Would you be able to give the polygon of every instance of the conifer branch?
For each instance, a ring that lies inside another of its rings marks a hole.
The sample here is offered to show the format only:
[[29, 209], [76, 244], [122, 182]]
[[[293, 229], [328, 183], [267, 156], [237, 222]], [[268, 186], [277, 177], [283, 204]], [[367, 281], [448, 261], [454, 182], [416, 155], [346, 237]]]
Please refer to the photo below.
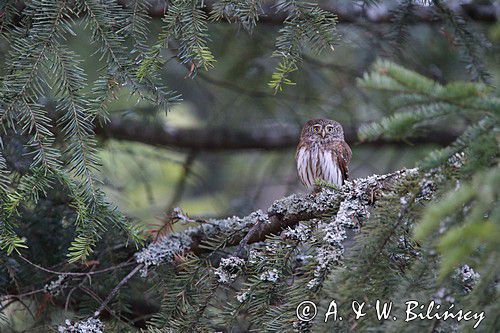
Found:
[[[331, 219], [331, 223], [356, 230], [363, 227], [369, 216], [371, 208], [389, 192], [395, 192], [397, 187], [406, 182], [421, 179], [419, 187], [414, 194], [414, 199], [426, 200], [433, 195], [433, 188], [432, 183], [436, 175], [435, 170], [423, 175], [418, 169], [403, 169], [393, 173], [362, 178], [349, 181], [339, 190], [334, 190], [327, 188], [322, 188], [320, 192], [307, 195], [294, 195], [279, 200], [272, 204], [267, 213], [256, 211], [245, 217], [236, 217], [220, 220], [208, 220], [205, 224], [182, 231], [163, 236], [135, 254], [138, 265], [123, 278], [113, 289], [105, 300], [99, 307], [93, 318], [97, 318], [109, 302], [113, 298], [132, 276], [139, 272], [144, 276], [148, 270], [156, 266], [173, 264], [175, 258], [181, 258], [187, 254], [192, 253], [199, 256], [205, 253], [210, 253], [215, 250], [212, 245], [208, 245], [213, 238], [224, 238], [224, 247], [238, 246], [236, 251], [241, 251], [246, 245], [262, 241], [285, 230], [289, 230], [289, 234], [281, 237], [297, 237], [298, 242], [301, 238], [299, 230], [295, 236], [293, 229], [302, 221]], [[206, 291], [211, 294], [219, 284], [218, 282]], [[352, 241], [352, 233], [349, 233], [344, 243]], [[399, 212], [400, 219], [407, 213]], [[199, 263], [192, 266], [199, 268], [203, 265]], [[402, 209], [407, 210], [406, 202]], [[386, 240], [392, 236], [384, 235]], [[186, 272], [188, 277], [193, 273]], [[199, 310], [204, 311], [203, 305]], [[265, 278], [275, 279], [270, 276]], [[310, 271], [305, 277], [309, 276]]]
[[26, 37], [21, 29], [15, 31], [17, 39], [16, 44], [9, 55], [8, 62], [13, 71], [1, 82], [9, 93], [3, 96], [6, 106], [0, 109], [0, 125], [5, 126], [5, 121], [13, 126], [12, 113], [15, 109], [19, 114], [20, 118], [19, 122], [23, 131], [32, 134], [29, 144], [35, 151], [35, 156], [33, 160], [33, 166], [43, 166], [46, 172], [58, 169], [59, 165], [58, 161], [59, 153], [56, 148], [52, 147], [53, 137], [50, 127], [49, 119], [40, 105], [35, 100], [43, 94], [41, 87], [46, 84], [39, 74], [52, 44], [60, 35], [65, 26], [62, 21], [65, 19], [66, 1], [56, 1], [46, 8], [46, 12], [36, 10], [37, 6], [44, 5], [38, 1], [34, 1], [27, 10], [33, 13], [34, 20], [32, 29], [30, 31], [36, 38], [33, 52], [33, 41]]
[[132, 0], [130, 6], [129, 26], [127, 28], [130, 32], [130, 36], [133, 41], [135, 50], [132, 51], [139, 54], [137, 56], [140, 60], [143, 56], [147, 49], [147, 45], [148, 31], [147, 25], [150, 21], [150, 16], [148, 15], [148, 11], [151, 5], [147, 0]]
[[[117, 21], [122, 20], [127, 23], [127, 18], [121, 12], [118, 4], [114, 0], [107, 3], [103, 3], [92, 0], [82, 0], [84, 10], [87, 15], [88, 24], [93, 30], [93, 41], [101, 45], [100, 49], [101, 57], [109, 59], [113, 65], [111, 70], [98, 81], [94, 90], [99, 95], [95, 101], [95, 107], [96, 111], [102, 118], [107, 119], [107, 113], [105, 106], [107, 99], [111, 96], [110, 92], [118, 85], [130, 85], [133, 92], [138, 94], [140, 98], [159, 106], [160, 109], [168, 110], [171, 105], [179, 100], [179, 96], [173, 92], [169, 91], [165, 91], [165, 88], [158, 84], [153, 84], [150, 79], [151, 74], [136, 77], [136, 72], [140, 69], [132, 67], [123, 44], [124, 40], [121, 31], [112, 31], [106, 21], [106, 17], [114, 17]], [[104, 90], [107, 94], [101, 94]]]
[[[338, 17], [339, 23], [354, 24], [359, 23], [384, 24], [393, 22], [394, 18], [397, 14], [393, 10], [397, 2], [386, 1], [378, 6], [361, 6], [358, 1], [354, 1], [346, 3], [338, 3], [334, 1], [329, 1], [320, 3], [320, 8]], [[450, 8], [454, 13], [470, 17], [473, 20], [480, 22], [496, 22], [498, 19], [498, 9], [499, 5], [496, 3], [481, 3], [473, 2], [471, 3], [464, 3]], [[416, 3], [414, 7], [413, 16], [413, 21], [415, 24], [424, 23], [437, 23], [442, 22], [441, 18], [435, 16], [431, 7]], [[262, 12], [259, 16], [259, 22], [272, 25], [281, 25], [286, 18], [286, 14], [282, 13], [277, 13], [272, 6], [262, 6]], [[163, 17], [163, 6], [157, 6], [157, 9], [153, 8], [149, 12], [151, 16], [156, 18]], [[216, 6], [220, 3], [230, 2], [228, 0], [222, 1], [205, 1], [208, 10]]]
[[268, 84], [275, 92], [282, 91], [285, 86], [295, 84], [290, 78], [291, 74], [298, 70], [298, 66], [302, 59], [302, 49], [308, 47], [314, 52], [318, 54], [326, 50], [333, 51], [333, 46], [336, 40], [336, 17], [330, 13], [320, 8], [317, 4], [305, 1], [288, 0], [277, 3], [277, 8], [278, 12], [286, 13], [286, 18], [276, 40], [276, 49], [272, 55], [281, 59], [276, 68], [271, 80]]
[[492, 89], [484, 84], [467, 82], [454, 82], [446, 85], [442, 85], [419, 74], [387, 61], [377, 61], [374, 66], [374, 70], [370, 73], [365, 74], [359, 82], [360, 86], [371, 89], [390, 92], [393, 94], [390, 100], [395, 110], [403, 110], [386, 117], [376, 123], [363, 127], [360, 131], [360, 140], [375, 139], [382, 137], [400, 139], [417, 135], [420, 126], [432, 120], [446, 116], [450, 117], [462, 113], [468, 113], [475, 117], [486, 116], [496, 117], [500, 112], [500, 99], [492, 95]]
[[[335, 222], [351, 228], [360, 228], [362, 221], [367, 219], [369, 212], [369, 207], [374, 205], [384, 192], [392, 189], [395, 185], [419, 174], [418, 169], [403, 169], [393, 173], [382, 175], [376, 175], [347, 182], [340, 190], [333, 190], [329, 188], [323, 188], [320, 192], [307, 195], [294, 195], [278, 200], [272, 204], [267, 213], [256, 211], [247, 216], [241, 218], [235, 217], [219, 220], [208, 220], [205, 224], [182, 231], [163, 236], [135, 254], [137, 265], [117, 284], [100, 305], [92, 318], [97, 318], [123, 286], [139, 271], [144, 277], [148, 270], [155, 266], [172, 264], [175, 258], [182, 257], [189, 253], [199, 255], [213, 251], [213, 246], [207, 246], [212, 238], [225, 238], [224, 247], [237, 246], [243, 239], [245, 243], [238, 251], [243, 249], [246, 245], [261, 241], [288, 228], [296, 226], [300, 222], [317, 218], [322, 219], [329, 215]], [[208, 294], [213, 293], [216, 284], [209, 288]], [[197, 264], [193, 266], [199, 268], [203, 265]], [[204, 311], [203, 305], [198, 311]], [[192, 276], [190, 272], [187, 276]]]
[[260, 15], [263, 11], [262, 7], [261, 0], [246, 0], [242, 1], [228, 0], [222, 0], [214, 3], [211, 7], [211, 20], [220, 21], [221, 19], [225, 19], [229, 22], [235, 21], [247, 30], [251, 32], [256, 25]]
[[[0, 195], [1, 197], [1, 193], [7, 191], [7, 188], [10, 182], [9, 177], [9, 172], [6, 166], [6, 161], [3, 155], [1, 149], [0, 152]], [[0, 149], [2, 145], [0, 139]]]
[[61, 115], [59, 121], [69, 145], [65, 152], [69, 157], [72, 162], [72, 169], [77, 177], [83, 176], [86, 191], [92, 200], [97, 200], [96, 187], [93, 170], [98, 163], [95, 146], [94, 133], [92, 129], [94, 118], [88, 108], [88, 103], [81, 95], [80, 91], [83, 87], [84, 73], [78, 65], [73, 59], [76, 55], [60, 47], [55, 46], [53, 49], [53, 61], [54, 71], [58, 71], [60, 74], [59, 88], [61, 96], [58, 106]]
[[482, 56], [484, 49], [491, 45], [479, 31], [471, 31], [471, 28], [466, 24], [465, 20], [450, 9], [440, 0], [433, 0], [434, 5], [450, 24], [454, 30], [456, 38], [456, 42], [462, 49], [462, 57], [467, 66], [467, 68], [475, 81], [480, 81], [488, 83], [491, 75], [487, 72], [483, 63]]

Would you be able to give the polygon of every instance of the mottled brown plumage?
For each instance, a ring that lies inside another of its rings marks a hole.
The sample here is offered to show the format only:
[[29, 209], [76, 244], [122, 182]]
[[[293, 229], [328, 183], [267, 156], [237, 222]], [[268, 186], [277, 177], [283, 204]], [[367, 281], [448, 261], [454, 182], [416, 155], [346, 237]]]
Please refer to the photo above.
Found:
[[297, 168], [299, 177], [304, 185], [309, 188], [313, 188], [315, 180], [319, 179], [338, 186], [342, 186], [348, 177], [348, 165], [350, 161], [352, 153], [350, 148], [344, 139], [343, 127], [338, 122], [327, 119], [315, 119], [307, 122], [302, 129], [301, 135], [296, 154]]

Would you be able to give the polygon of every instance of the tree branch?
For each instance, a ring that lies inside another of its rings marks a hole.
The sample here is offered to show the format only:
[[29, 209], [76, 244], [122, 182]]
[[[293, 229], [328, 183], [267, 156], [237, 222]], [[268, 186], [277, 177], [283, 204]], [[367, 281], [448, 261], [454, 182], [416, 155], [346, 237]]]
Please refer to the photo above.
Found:
[[100, 305], [99, 307], [94, 314], [94, 317], [98, 317], [101, 313], [106, 307], [107, 305], [119, 291], [123, 285], [124, 285], [142, 268], [142, 264], [139, 264], [131, 271], [117, 284]]
[[[277, 234], [286, 229], [297, 225], [301, 222], [314, 219], [327, 220], [329, 225], [347, 229], [342, 241], [342, 247], [347, 248], [352, 241], [356, 230], [368, 219], [371, 207], [382, 197], [394, 189], [397, 184], [420, 176], [420, 170], [415, 169], [404, 169], [384, 175], [375, 175], [346, 182], [341, 189], [323, 188], [318, 192], [305, 195], [294, 194], [278, 200], [273, 203], [266, 213], [259, 210], [244, 217], [233, 217], [225, 219], [212, 219], [198, 226], [164, 236], [136, 253], [135, 258], [138, 265], [114, 288], [93, 316], [86, 320], [94, 320], [100, 322], [97, 318], [107, 304], [112, 299], [131, 277], [140, 271], [142, 276], [146, 276], [149, 268], [164, 264], [172, 264], [176, 258], [190, 252], [198, 255], [214, 251], [206, 246], [208, 241], [217, 237], [223, 239], [224, 247], [237, 246], [235, 253], [240, 252], [249, 244], [264, 241], [268, 235]], [[434, 183], [435, 171], [424, 174], [420, 182], [420, 191], [424, 197], [434, 194]]]
[[[111, 121], [103, 126], [97, 126], [96, 131], [97, 135], [104, 139], [111, 139], [138, 142], [156, 146], [161, 146], [179, 149], [202, 151], [240, 150], [252, 149], [269, 150], [287, 149], [296, 147], [300, 133], [300, 129], [294, 126], [284, 125], [279, 125], [249, 129], [238, 129], [223, 127], [199, 128], [177, 128], [152, 122], [127, 119], [117, 116], [112, 116]], [[362, 145], [372, 145], [376, 146], [389, 145], [408, 146], [408, 141], [414, 144], [431, 144], [446, 146], [454, 141], [459, 133], [452, 130], [428, 130], [426, 135], [418, 138], [411, 139], [405, 142], [384, 139], [380, 139], [364, 143]], [[346, 127], [345, 132], [346, 141], [352, 144], [358, 142], [357, 135], [357, 130]]]
[[[353, 1], [340, 3], [331, 1], [320, 4], [322, 9], [336, 15], [338, 18], [339, 23], [355, 23], [364, 22], [381, 24], [384, 23], [391, 23], [394, 18], [394, 11], [397, 1], [389, 1], [371, 6], [362, 6]], [[494, 22], [498, 21], [498, 14], [500, 7], [498, 3], [494, 2], [491, 4], [481, 4], [477, 3], [457, 4], [450, 3], [450, 8], [456, 13], [460, 15], [465, 16], [477, 21]], [[419, 5], [415, 4], [413, 13], [412, 22], [417, 23], [433, 23], [440, 22], [440, 19], [436, 17], [432, 6]], [[286, 18], [286, 14], [277, 12], [272, 3], [264, 3], [262, 7], [263, 11], [258, 20], [262, 23], [277, 25], [282, 24]], [[163, 17], [165, 11], [167, 7], [165, 1], [155, 1], [153, 6], [150, 7], [150, 16], [157, 18]], [[205, 1], [207, 14], [211, 12], [214, 1]]]
[[[397, 5], [397, 1], [383, 3], [372, 6], [361, 6], [353, 2], [336, 3], [332, 1], [321, 4], [321, 8], [337, 16], [340, 23], [351, 23], [358, 22], [363, 20], [372, 23], [390, 23], [394, 16], [393, 10], [395, 5]], [[494, 1], [492, 4], [475, 3], [454, 4], [451, 9], [458, 14], [467, 16], [476, 21], [495, 22], [498, 20], [499, 3]], [[272, 3], [265, 3], [263, 6], [263, 12], [259, 20], [264, 23], [273, 24], [280, 24], [285, 20], [286, 16], [282, 14], [276, 13]], [[417, 23], [422, 22], [437, 22], [430, 6], [414, 5], [414, 17], [413, 22]], [[167, 7], [166, 1], [156, 1], [150, 1], [149, 11], [149, 15], [154, 18], [159, 18], [163, 17]], [[210, 12], [215, 1], [205, 1], [207, 12]], [[25, 6], [24, 1], [18, 1], [16, 5], [21, 11]], [[122, 0], [119, 0], [118, 3], [126, 3]], [[4, 12], [0, 11], [0, 17]]]
[[145, 265], [141, 272], [144, 277], [149, 267], [156, 266], [160, 264], [172, 262], [176, 256], [189, 252], [200, 254], [209, 251], [203, 244], [208, 240], [214, 237], [224, 237], [225, 246], [234, 246], [243, 241], [245, 245], [265, 240], [268, 235], [275, 234], [302, 221], [306, 221], [315, 218], [324, 218], [325, 214], [335, 217], [335, 222], [356, 229], [369, 213], [367, 208], [376, 202], [381, 192], [389, 190], [394, 183], [418, 174], [418, 169], [403, 169], [393, 173], [382, 175], [376, 175], [347, 182], [340, 190], [327, 188], [323, 188], [320, 192], [306, 195], [295, 194], [276, 201], [265, 213], [260, 210], [256, 211], [245, 217], [235, 217], [219, 220], [215, 219], [207, 220], [208, 223], [164, 236], [135, 254], [137, 263]]

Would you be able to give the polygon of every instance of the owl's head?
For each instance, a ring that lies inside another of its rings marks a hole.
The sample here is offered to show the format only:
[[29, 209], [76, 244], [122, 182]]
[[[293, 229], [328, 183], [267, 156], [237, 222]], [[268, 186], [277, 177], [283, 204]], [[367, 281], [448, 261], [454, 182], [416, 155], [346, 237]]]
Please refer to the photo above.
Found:
[[322, 141], [326, 142], [336, 140], [344, 140], [344, 134], [342, 126], [338, 122], [328, 119], [314, 119], [305, 123], [304, 128], [303, 126], [301, 137], [306, 138], [312, 139], [315, 141]]

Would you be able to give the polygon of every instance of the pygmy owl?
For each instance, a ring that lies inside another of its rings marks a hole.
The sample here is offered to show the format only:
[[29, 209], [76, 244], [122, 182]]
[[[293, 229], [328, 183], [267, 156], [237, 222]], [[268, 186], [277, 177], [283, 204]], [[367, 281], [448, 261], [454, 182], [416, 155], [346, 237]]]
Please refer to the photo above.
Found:
[[344, 139], [343, 127], [338, 122], [328, 119], [314, 119], [307, 122], [303, 127], [296, 153], [296, 157], [298, 174], [303, 184], [309, 188], [313, 188], [316, 179], [322, 180], [340, 187], [348, 177], [348, 165], [350, 161], [352, 153], [350, 148]]

